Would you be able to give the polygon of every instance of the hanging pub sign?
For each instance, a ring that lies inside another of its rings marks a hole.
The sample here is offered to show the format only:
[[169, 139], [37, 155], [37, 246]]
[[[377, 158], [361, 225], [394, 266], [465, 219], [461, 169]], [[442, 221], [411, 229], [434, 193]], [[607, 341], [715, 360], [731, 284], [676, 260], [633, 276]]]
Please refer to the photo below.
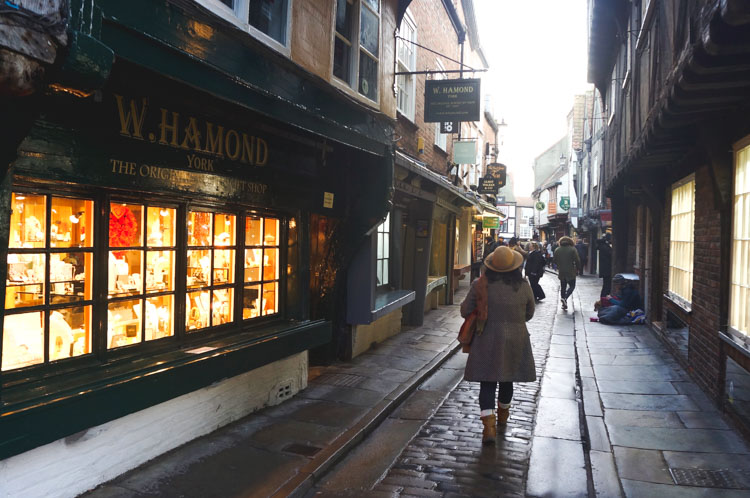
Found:
[[499, 217], [493, 216], [484, 216], [482, 220], [482, 225], [483, 229], [497, 229], [500, 225], [500, 221]]
[[537, 201], [535, 205], [535, 209], [538, 211], [542, 211], [544, 210], [546, 206], [544, 202], [540, 201]]
[[567, 196], [562, 196], [559, 202], [559, 205], [562, 210], [567, 211], [569, 210], [570, 206], [570, 198]]
[[487, 165], [487, 176], [494, 178], [496, 180], [498, 188], [502, 188], [506, 185], [507, 171], [507, 167], [500, 163], [491, 163]]
[[460, 124], [459, 122], [448, 121], [446, 122], [444, 121], [440, 123], [440, 134], [452, 134], [457, 133], [459, 128]]
[[459, 122], [467, 122], [480, 121], [480, 79], [455, 79], [453, 80], [429, 80], [425, 82], [424, 122], [444, 122], [448, 121]]
[[480, 194], [497, 194], [498, 186], [495, 178], [488, 176], [479, 178], [479, 184], [477, 192]]
[[476, 140], [466, 140], [464, 141], [455, 141], [453, 144], [453, 162], [456, 164], [477, 164], [476, 144]]

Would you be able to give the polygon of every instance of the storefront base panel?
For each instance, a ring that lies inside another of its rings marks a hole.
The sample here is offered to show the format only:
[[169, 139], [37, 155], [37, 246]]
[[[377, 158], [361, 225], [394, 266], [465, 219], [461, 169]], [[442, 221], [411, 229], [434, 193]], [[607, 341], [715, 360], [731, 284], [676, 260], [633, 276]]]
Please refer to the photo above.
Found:
[[170, 450], [217, 429], [264, 407], [278, 404], [307, 387], [308, 354], [304, 351], [283, 359], [104, 424], [80, 432], [7, 459], [0, 462], [0, 496], [76, 496], [116, 477]]
[[394, 335], [398, 334], [401, 330], [402, 313], [402, 309], [400, 308], [369, 324], [352, 326], [352, 357], [355, 357], [369, 350], [374, 344], [379, 343]]

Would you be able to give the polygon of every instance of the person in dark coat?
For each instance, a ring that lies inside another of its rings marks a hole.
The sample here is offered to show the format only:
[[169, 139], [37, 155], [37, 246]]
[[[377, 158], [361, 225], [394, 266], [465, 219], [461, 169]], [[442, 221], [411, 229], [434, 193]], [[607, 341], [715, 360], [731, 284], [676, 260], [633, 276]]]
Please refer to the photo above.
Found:
[[578, 269], [581, 268], [581, 263], [573, 241], [570, 237], [564, 236], [559, 239], [559, 246], [554, 252], [554, 261], [557, 266], [560, 283], [561, 304], [563, 310], [567, 310], [567, 299], [573, 292], [575, 288]]
[[610, 243], [610, 235], [608, 232], [603, 238], [599, 240], [597, 245], [599, 261], [599, 275], [603, 280], [600, 297], [605, 297], [611, 293], [612, 279], [612, 249]]
[[575, 246], [578, 253], [581, 264], [579, 268], [578, 274], [582, 276], [584, 272], [584, 268], [587, 263], [588, 257], [588, 246], [583, 239], [578, 239], [578, 240]]
[[525, 267], [525, 274], [528, 279], [537, 302], [543, 300], [546, 296], [542, 288], [539, 284], [539, 280], [544, 274], [546, 262], [544, 257], [537, 242], [530, 242], [530, 250]]
[[[529, 333], [525, 323], [534, 316], [535, 304], [532, 289], [522, 274], [520, 268], [524, 260], [522, 255], [506, 246], [497, 247], [484, 261], [485, 275], [473, 283], [459, 310], [464, 318], [477, 308], [478, 314], [478, 326], [472, 342], [465, 369], [464, 380], [480, 383], [479, 403], [481, 412], [480, 417], [484, 426], [482, 444], [492, 444], [496, 436], [496, 424], [505, 424], [509, 418], [510, 406], [513, 395], [513, 382], [532, 382], [536, 380], [536, 371]], [[498, 383], [499, 387], [497, 418], [494, 412]]]

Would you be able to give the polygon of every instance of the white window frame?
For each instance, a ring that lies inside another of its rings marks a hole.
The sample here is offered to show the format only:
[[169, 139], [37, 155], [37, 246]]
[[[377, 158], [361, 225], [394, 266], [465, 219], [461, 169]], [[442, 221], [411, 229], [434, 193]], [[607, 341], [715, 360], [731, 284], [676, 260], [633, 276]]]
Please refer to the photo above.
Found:
[[[443, 151], [447, 153], [447, 134], [440, 133], [440, 123], [434, 123], [435, 134], [434, 137], [434, 144], [438, 147]], [[441, 72], [434, 75], [434, 78], [441, 80], [446, 78], [446, 74], [442, 71], [445, 71], [445, 67], [439, 59], [436, 59], [436, 70]]]
[[[399, 36], [408, 40], [412, 43], [398, 39], [396, 45], [397, 71], [402, 72], [409, 71], [411, 72], [416, 71], [416, 57], [417, 47], [413, 44], [417, 42], [417, 26], [408, 10], [401, 23], [399, 30]], [[415, 119], [416, 87], [416, 75], [401, 75], [397, 76], [397, 110], [405, 117], [414, 123]], [[401, 105], [401, 95], [402, 91], [406, 96], [405, 101], [405, 105]]]
[[287, 12], [284, 44], [278, 41], [249, 24], [249, 14], [250, 0], [235, 0], [235, 6], [233, 9], [227, 6], [219, 0], [194, 0], [200, 5], [204, 7], [223, 19], [231, 23], [260, 41], [271, 48], [290, 58], [291, 34], [292, 28], [293, 6], [294, 0], [287, 0]]
[[[382, 75], [383, 29], [382, 6], [380, 0], [376, 0], [378, 4], [378, 11], [374, 12], [367, 4], [367, 0], [347, 0], [352, 4], [354, 9], [352, 17], [353, 42], [350, 47], [350, 72], [348, 81], [341, 79], [333, 73], [335, 50], [335, 41], [338, 36], [336, 29], [337, 1], [332, 1], [332, 24], [331, 63], [331, 80], [332, 84], [354, 96], [359, 100], [370, 105], [379, 104], [382, 87]], [[375, 101], [359, 92], [359, 56], [361, 50], [377, 61], [377, 90]], [[376, 57], [360, 45], [361, 27], [361, 8], [366, 8], [378, 17], [378, 57]]]
[[747, 346], [750, 339], [750, 259], [750, 195], [750, 136], [737, 143], [734, 149], [733, 186], [732, 249], [730, 264], [730, 292], [728, 322], [728, 331], [737, 337], [744, 340]]
[[[390, 245], [391, 241], [390, 218], [390, 212], [385, 219], [377, 228], [376, 233], [376, 287], [379, 288], [385, 287], [390, 285]], [[386, 278], [381, 278], [385, 272]]]
[[[694, 270], [695, 194], [695, 175], [691, 174], [672, 185], [671, 192], [669, 265], [668, 294], [671, 299], [687, 309], [691, 309]], [[683, 233], [679, 235], [680, 239], [675, 238], [681, 224]]]

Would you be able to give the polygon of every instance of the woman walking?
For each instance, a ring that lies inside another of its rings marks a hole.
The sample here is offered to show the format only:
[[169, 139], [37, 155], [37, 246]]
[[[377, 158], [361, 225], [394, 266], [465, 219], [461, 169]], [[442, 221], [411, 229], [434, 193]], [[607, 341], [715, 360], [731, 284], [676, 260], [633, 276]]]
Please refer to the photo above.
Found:
[[[484, 261], [485, 269], [483, 277], [474, 281], [467, 296], [461, 305], [461, 316], [467, 317], [474, 309], [478, 310], [478, 330], [473, 339], [465, 370], [465, 380], [480, 382], [479, 404], [481, 412], [480, 417], [484, 426], [482, 441], [485, 445], [494, 443], [496, 436], [496, 424], [504, 425], [508, 421], [513, 393], [513, 382], [533, 382], [536, 378], [534, 360], [529, 335], [525, 323], [533, 317], [535, 306], [534, 295], [528, 282], [524, 279], [520, 268], [523, 262], [523, 255], [505, 246], [497, 247]], [[494, 411], [496, 393], [499, 384], [497, 418]]]
[[545, 260], [540, 249], [538, 244], [535, 242], [531, 242], [530, 249], [525, 267], [525, 272], [530, 284], [536, 301], [538, 302], [544, 299], [546, 296], [542, 288], [539, 284], [540, 278], [544, 275], [545, 269]]

